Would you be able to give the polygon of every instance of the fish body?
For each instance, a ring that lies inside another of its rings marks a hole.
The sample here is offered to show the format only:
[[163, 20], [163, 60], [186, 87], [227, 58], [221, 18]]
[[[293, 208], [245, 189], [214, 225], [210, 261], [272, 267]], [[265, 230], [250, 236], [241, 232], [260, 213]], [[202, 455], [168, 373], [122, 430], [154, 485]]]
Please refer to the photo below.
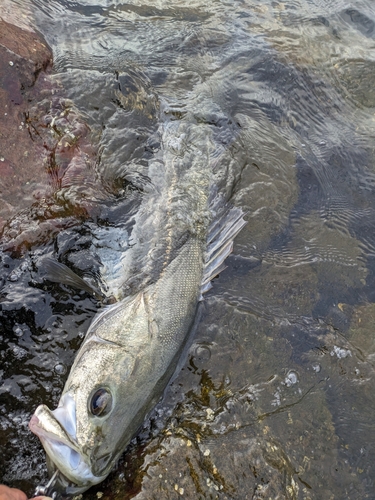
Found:
[[64, 479], [67, 491], [76, 493], [83, 491], [104, 479], [161, 395], [174, 370], [191, 328], [203, 287], [207, 290], [211, 278], [221, 270], [223, 261], [232, 248], [232, 240], [245, 223], [239, 209], [227, 210], [222, 222], [213, 226], [210, 234], [211, 153], [210, 128], [181, 122], [170, 122], [163, 126], [161, 155], [150, 165], [149, 173], [154, 188], [145, 197], [136, 218], [129, 248], [121, 253], [118, 269], [111, 277], [110, 285], [119, 299], [118, 303], [108, 307], [94, 318], [73, 365], [57, 409], [51, 411], [44, 405], [39, 406], [30, 422], [30, 428], [40, 438], [54, 469], [58, 469]]

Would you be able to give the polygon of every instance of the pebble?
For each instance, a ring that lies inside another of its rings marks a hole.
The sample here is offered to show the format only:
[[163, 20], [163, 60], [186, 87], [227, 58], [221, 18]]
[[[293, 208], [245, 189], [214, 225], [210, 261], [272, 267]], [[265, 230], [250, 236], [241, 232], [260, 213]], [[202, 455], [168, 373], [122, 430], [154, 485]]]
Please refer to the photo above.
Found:
[[290, 371], [285, 379], [285, 382], [284, 382], [287, 387], [289, 387], [298, 383], [298, 377], [295, 371]]
[[206, 415], [207, 420], [214, 420], [214, 412], [211, 408], [207, 408], [206, 411], [207, 417]]
[[21, 337], [22, 336], [24, 332], [23, 331], [19, 326], [15, 326], [13, 330], [15, 334], [17, 337]]
[[66, 366], [64, 364], [60, 363], [58, 363], [54, 368], [55, 372], [59, 375], [63, 375], [66, 374], [67, 370]]

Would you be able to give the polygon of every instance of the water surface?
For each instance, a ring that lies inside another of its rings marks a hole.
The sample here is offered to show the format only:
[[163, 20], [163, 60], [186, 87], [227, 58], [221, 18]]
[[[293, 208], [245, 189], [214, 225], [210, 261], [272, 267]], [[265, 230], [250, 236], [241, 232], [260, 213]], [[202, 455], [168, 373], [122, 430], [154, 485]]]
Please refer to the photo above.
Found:
[[[130, 216], [138, 208], [148, 164], [160, 147], [157, 133], [161, 111], [177, 120], [188, 119], [212, 135], [215, 145], [212, 161], [217, 163], [218, 185], [228, 198], [247, 213], [248, 223], [236, 240], [234, 251], [201, 307], [192, 342], [164, 396], [107, 481], [84, 494], [83, 498], [159, 499], [192, 498], [353, 499], [374, 498], [375, 456], [374, 438], [375, 278], [375, 174], [374, 147], [375, 9], [371, 1], [225, 1], [208, 3], [188, 1], [6, 1], [7, 8], [20, 10], [44, 36], [54, 52], [54, 80], [65, 100], [58, 110], [73, 109], [77, 120], [90, 126], [90, 140], [98, 151], [88, 190], [85, 176], [56, 190], [52, 198], [17, 215], [2, 236], [9, 250], [1, 252], [1, 303], [0, 436], [2, 481], [30, 492], [47, 477], [44, 454], [38, 441], [27, 429], [27, 422], [38, 404], [56, 405], [75, 353], [100, 303], [86, 293], [43, 280], [43, 255], [53, 255], [94, 282], [98, 262], [91, 257], [97, 229], [128, 228]], [[37, 229], [48, 219], [56, 220], [59, 213], [59, 230], [40, 234], [27, 251], [11, 252], [12, 242], [32, 220]], [[53, 106], [44, 107], [43, 114], [53, 115]]]

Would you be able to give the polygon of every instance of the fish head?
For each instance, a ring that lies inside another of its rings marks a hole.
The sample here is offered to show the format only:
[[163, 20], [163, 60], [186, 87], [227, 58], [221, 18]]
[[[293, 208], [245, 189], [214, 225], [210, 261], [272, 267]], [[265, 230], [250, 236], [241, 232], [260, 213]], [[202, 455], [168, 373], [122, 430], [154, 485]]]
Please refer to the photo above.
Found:
[[145, 356], [149, 342], [149, 317], [143, 302], [137, 296], [134, 301], [108, 311], [98, 320], [94, 321], [72, 367], [58, 406], [55, 410], [51, 411], [44, 405], [38, 406], [28, 426], [40, 439], [50, 460], [58, 470], [82, 492], [92, 485], [101, 482], [109, 473], [118, 457], [127, 445], [144, 418], [141, 414], [143, 382], [150, 379], [150, 367]]

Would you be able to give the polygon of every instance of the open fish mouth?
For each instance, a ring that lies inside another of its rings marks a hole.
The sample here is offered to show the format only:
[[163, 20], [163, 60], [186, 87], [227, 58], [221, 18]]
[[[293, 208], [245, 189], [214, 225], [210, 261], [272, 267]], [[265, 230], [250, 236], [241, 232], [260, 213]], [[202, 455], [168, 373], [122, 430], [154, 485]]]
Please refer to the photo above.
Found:
[[[58, 469], [61, 474], [57, 476], [61, 483], [74, 490], [74, 493], [83, 492], [91, 486], [100, 482], [106, 477], [104, 476], [95, 476], [92, 472], [90, 466], [80, 452], [76, 441], [75, 430], [75, 404], [73, 399], [69, 394], [65, 394], [62, 401], [62, 405], [52, 412], [44, 405], [39, 406], [36, 410], [29, 423], [29, 427], [32, 432], [38, 436], [46, 452], [50, 462], [50, 469], [54, 470]], [[69, 481], [73, 484], [68, 485]]]

